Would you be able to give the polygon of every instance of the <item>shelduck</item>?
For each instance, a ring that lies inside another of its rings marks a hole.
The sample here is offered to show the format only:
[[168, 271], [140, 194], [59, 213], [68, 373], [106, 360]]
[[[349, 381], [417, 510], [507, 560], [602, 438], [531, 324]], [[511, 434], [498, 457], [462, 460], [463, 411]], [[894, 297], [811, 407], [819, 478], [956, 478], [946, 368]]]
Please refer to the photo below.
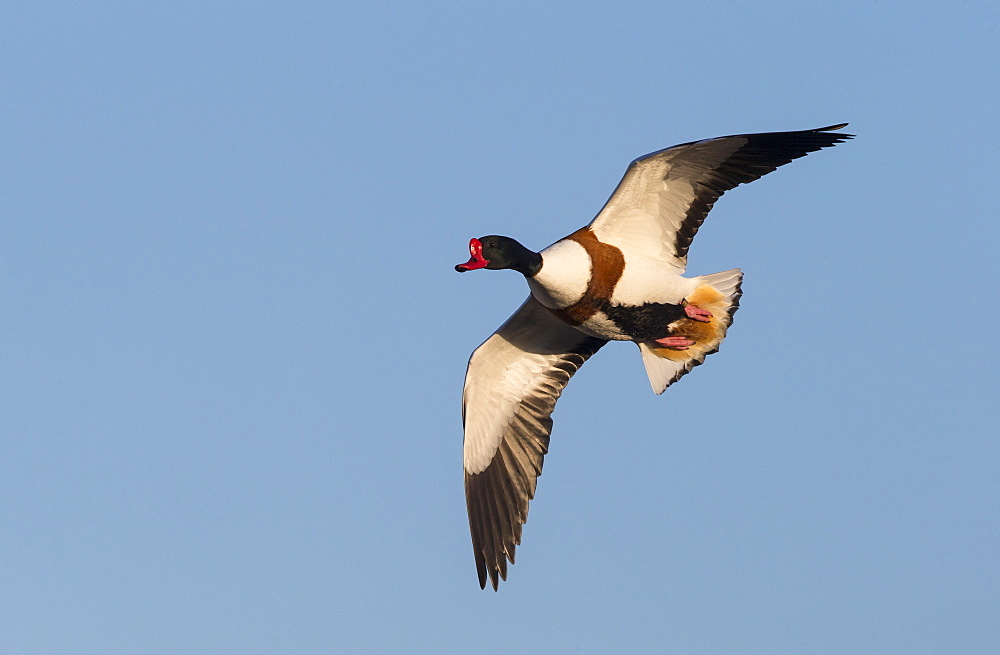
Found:
[[636, 342], [653, 390], [657, 395], [719, 349], [739, 305], [742, 272], [738, 269], [703, 276], [685, 277], [687, 253], [694, 236], [717, 199], [726, 191], [759, 178], [794, 159], [850, 139], [853, 135], [838, 132], [846, 123], [811, 130], [727, 136], [677, 145], [633, 160], [608, 201], [590, 224], [536, 253], [508, 237], [493, 235], [470, 239], [470, 260], [455, 267], [457, 271], [512, 269], [524, 275], [531, 293], [521, 307], [473, 353], [468, 363], [463, 396], [465, 493], [480, 588], [507, 579], [507, 562], [513, 563], [549, 443], [554, 405], [574, 372], [610, 340]]

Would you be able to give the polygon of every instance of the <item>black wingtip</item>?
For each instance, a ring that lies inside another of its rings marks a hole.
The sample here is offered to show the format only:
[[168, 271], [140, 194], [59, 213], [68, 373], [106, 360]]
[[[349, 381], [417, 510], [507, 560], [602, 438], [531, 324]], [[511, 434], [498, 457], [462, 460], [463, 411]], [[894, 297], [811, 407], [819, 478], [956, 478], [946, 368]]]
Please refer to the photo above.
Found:
[[476, 550], [475, 555], [475, 559], [479, 583], [481, 588], [485, 590], [487, 578], [487, 570], [484, 556]]
[[[843, 123], [820, 128], [808, 131], [815, 133], [831, 132], [842, 129], [848, 126], [850, 123]], [[835, 137], [841, 140], [851, 139], [855, 137], [855, 134], [837, 133]]]

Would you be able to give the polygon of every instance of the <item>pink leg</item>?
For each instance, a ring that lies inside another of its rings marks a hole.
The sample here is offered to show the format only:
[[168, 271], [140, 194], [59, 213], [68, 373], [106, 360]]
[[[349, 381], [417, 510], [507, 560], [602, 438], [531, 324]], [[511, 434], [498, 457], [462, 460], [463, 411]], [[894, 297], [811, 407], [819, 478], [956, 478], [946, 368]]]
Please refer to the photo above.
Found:
[[694, 345], [695, 341], [681, 336], [671, 336], [656, 340], [655, 342], [670, 349], [677, 350], [686, 350], [689, 346]]
[[713, 316], [711, 312], [689, 304], [684, 307], [686, 316], [691, 319], [702, 322], [709, 322]]

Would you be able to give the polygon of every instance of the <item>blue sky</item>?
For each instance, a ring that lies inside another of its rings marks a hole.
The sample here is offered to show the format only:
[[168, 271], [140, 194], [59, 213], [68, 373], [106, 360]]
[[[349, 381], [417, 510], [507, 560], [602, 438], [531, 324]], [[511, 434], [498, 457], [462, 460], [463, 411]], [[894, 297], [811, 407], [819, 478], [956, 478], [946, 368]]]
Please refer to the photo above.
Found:
[[[2, 320], [2, 563], [0, 649], [8, 653], [207, 652], [983, 652], [1000, 650], [1000, 491], [998, 421], [996, 121], [1000, 10], [988, 3], [774, 4], [741, 8], [729, 3], [498, 4], [430, 3], [11, 3], [4, 3]], [[467, 355], [519, 305], [527, 290], [516, 273], [455, 274], [471, 236], [506, 233], [537, 249], [590, 222], [633, 157], [680, 142], [734, 133], [811, 128], [847, 121], [858, 139], [798, 161], [721, 199], [690, 250], [691, 275], [743, 267], [745, 296], [723, 350], [659, 398], [651, 394], [636, 348], [613, 343], [579, 371], [556, 410], [552, 445], [514, 568], [499, 593], [478, 589], [462, 494], [460, 393]]]

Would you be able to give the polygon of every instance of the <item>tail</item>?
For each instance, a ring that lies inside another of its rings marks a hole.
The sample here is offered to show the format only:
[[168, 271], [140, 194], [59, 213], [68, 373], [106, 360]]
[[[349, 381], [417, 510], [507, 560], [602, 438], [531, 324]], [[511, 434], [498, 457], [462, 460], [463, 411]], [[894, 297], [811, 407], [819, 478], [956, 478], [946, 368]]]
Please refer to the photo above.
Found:
[[741, 293], [742, 273], [740, 268], [700, 277], [701, 284], [687, 298], [688, 303], [710, 311], [714, 317], [706, 323], [683, 318], [670, 325], [670, 336], [683, 336], [696, 342], [686, 350], [675, 350], [663, 347], [652, 341], [637, 341], [653, 391], [659, 395], [671, 384], [704, 361], [705, 357], [717, 351], [724, 338], [738, 308]]

